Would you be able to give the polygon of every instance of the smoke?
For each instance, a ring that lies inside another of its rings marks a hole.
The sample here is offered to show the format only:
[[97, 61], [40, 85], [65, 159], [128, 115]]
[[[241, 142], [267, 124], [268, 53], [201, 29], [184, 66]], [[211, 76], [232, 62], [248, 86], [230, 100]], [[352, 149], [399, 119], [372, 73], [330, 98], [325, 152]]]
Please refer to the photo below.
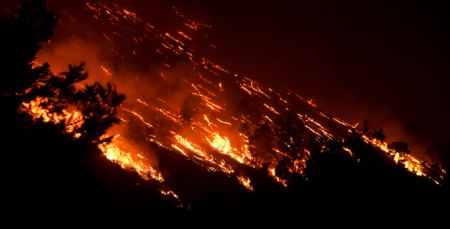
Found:
[[334, 2], [320, 2], [290, 1], [279, 2], [235, 1], [204, 2], [195, 4], [186, 3], [180, 8], [189, 10], [196, 16], [207, 19], [218, 28], [212, 36], [220, 50], [221, 54], [213, 53], [220, 62], [238, 71], [250, 74], [266, 85], [283, 90], [289, 89], [297, 91], [308, 98], [313, 98], [320, 106], [354, 124], [368, 118], [374, 127], [383, 128], [390, 141], [403, 140], [408, 142], [413, 152], [423, 157], [439, 158], [438, 151], [448, 155], [450, 153], [441, 150], [450, 144], [448, 130], [450, 126], [448, 105], [450, 98], [446, 88], [450, 87], [447, 64], [449, 59], [448, 31], [448, 15], [445, 11], [448, 7], [448, 3], [427, 2], [418, 4], [408, 1], [378, 1], [374, 4], [358, 1]]
[[[55, 72], [65, 71], [67, 63], [87, 62], [87, 69], [90, 74], [89, 81], [112, 82], [120, 92], [126, 94], [127, 100], [121, 105], [119, 116], [123, 123], [108, 130], [108, 135], [121, 135], [101, 149], [108, 158], [122, 163], [123, 168], [134, 167], [136, 171], [150, 171], [150, 176], [162, 183], [170, 172], [160, 173], [154, 169], [161, 161], [161, 168], [167, 168], [163, 154], [168, 151], [193, 162], [210, 171], [218, 171], [228, 176], [237, 178], [247, 189], [253, 190], [246, 172], [251, 168], [264, 170], [278, 183], [287, 186], [287, 180], [280, 178], [277, 167], [284, 167], [285, 172], [302, 174], [309, 151], [306, 146], [301, 153], [298, 144], [306, 138], [321, 145], [325, 139], [342, 142], [354, 133], [352, 125], [338, 119], [297, 94], [287, 90], [277, 90], [283, 82], [269, 83], [275, 90], [261, 85], [249, 77], [233, 73], [213, 61], [215, 56], [210, 51], [216, 47], [207, 41], [209, 25], [191, 20], [175, 8], [171, 8], [159, 19], [148, 20], [135, 12], [133, 7], [128, 8], [109, 1], [87, 1], [60, 8], [60, 23], [55, 36], [38, 55], [38, 62], [49, 62]], [[414, 158], [389, 150], [385, 142], [379, 142], [364, 135], [364, 140], [382, 150], [397, 163], [406, 165], [409, 171], [423, 175], [425, 167]], [[378, 120], [393, 120], [391, 116], [381, 116], [390, 113], [378, 112]], [[401, 125], [387, 125], [388, 135], [390, 130], [402, 130]], [[394, 133], [404, 137], [408, 133], [400, 131]], [[233, 66], [234, 58], [224, 62]], [[298, 120], [299, 125], [292, 124], [292, 119]], [[329, 88], [328, 92], [333, 94], [337, 91]], [[150, 166], [145, 165], [145, 159], [149, 159]], [[353, 102], [358, 100], [348, 98], [347, 102]], [[351, 109], [353, 111], [367, 111], [364, 109]], [[285, 60], [292, 60], [291, 56], [285, 56]], [[167, 25], [160, 21], [171, 21]], [[374, 107], [381, 112], [385, 109]], [[271, 77], [279, 77], [275, 72]], [[380, 126], [376, 119], [375, 126]], [[249, 50], [242, 49], [243, 54]]]
[[[166, 52], [160, 41], [165, 37], [159, 37], [169, 30], [172, 34], [182, 31], [179, 26], [186, 27], [186, 23], [193, 23], [179, 15], [170, 7], [165, 14], [153, 20], [158, 22], [165, 21], [170, 18], [171, 24], [163, 24], [157, 27], [162, 30], [157, 32], [151, 23], [135, 15], [134, 8], [127, 10], [122, 5], [114, 12], [109, 7], [119, 7], [104, 0], [105, 4], [86, 1], [61, 5], [56, 2], [51, 2], [59, 14], [59, 25], [53, 38], [39, 53], [37, 58], [37, 62], [48, 62], [54, 72], [61, 72], [67, 70], [67, 65], [85, 62], [89, 73], [88, 83], [96, 81], [102, 83], [111, 82], [117, 86], [118, 91], [125, 94], [127, 98], [120, 111], [121, 124], [110, 129], [107, 134], [121, 136], [121, 142], [126, 141], [127, 148], [133, 151], [143, 153], [154, 163], [153, 167], [157, 166], [157, 159], [155, 154], [148, 150], [149, 142], [158, 135], [170, 137], [173, 130], [191, 138], [199, 137], [190, 133], [190, 125], [175, 125], [171, 122], [183, 122], [189, 124], [194, 121], [203, 120], [205, 115], [198, 112], [201, 103], [206, 102], [197, 96], [193, 96], [191, 87], [186, 87], [186, 82], [195, 82], [198, 77], [198, 72], [186, 58], [186, 53], [175, 53], [171, 50]], [[120, 21], [110, 22], [116, 17], [106, 12], [119, 13]], [[229, 94], [229, 96], [222, 98], [219, 102], [227, 101], [238, 95]], [[170, 138], [157, 143], [170, 145]], [[211, 93], [199, 88], [204, 93]], [[190, 26], [201, 26], [194, 23]], [[100, 8], [105, 12], [97, 12]], [[191, 50], [186, 44], [185, 49]]]

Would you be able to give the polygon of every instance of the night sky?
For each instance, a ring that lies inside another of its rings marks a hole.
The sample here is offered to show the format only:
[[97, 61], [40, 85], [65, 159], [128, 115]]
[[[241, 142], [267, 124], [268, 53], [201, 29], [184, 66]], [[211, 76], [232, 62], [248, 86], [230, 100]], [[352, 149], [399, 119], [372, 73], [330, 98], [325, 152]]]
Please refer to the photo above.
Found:
[[[312, 98], [323, 109], [353, 123], [368, 119], [374, 127], [384, 128], [389, 140], [403, 140], [408, 141], [412, 150], [419, 153], [427, 151], [433, 158], [447, 161], [450, 150], [450, 120], [450, 91], [449, 65], [450, 53], [449, 35], [450, 29], [450, 3], [422, 1], [239, 1], [232, 0], [208, 1], [186, 1], [182, 0], [170, 1], [122, 0], [118, 2], [142, 15], [152, 15], [165, 23], [164, 13], [173, 5], [190, 17], [215, 26], [208, 32], [209, 38], [218, 48], [208, 54], [214, 61], [236, 72], [240, 72], [260, 81], [264, 84], [282, 90], [293, 89], [308, 98]], [[79, 1], [49, 1], [56, 9], [82, 6]], [[15, 1], [2, 1], [2, 6]]]

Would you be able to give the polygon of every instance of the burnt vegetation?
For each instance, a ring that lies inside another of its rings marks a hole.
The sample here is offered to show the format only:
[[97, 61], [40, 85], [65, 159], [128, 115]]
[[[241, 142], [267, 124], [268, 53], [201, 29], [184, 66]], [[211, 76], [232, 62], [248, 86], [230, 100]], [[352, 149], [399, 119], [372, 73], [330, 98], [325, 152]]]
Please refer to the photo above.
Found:
[[[304, 124], [288, 113], [278, 121], [280, 128], [275, 130], [265, 123], [253, 132], [250, 138], [251, 150], [257, 160], [262, 157], [278, 157], [271, 149], [280, 142], [290, 142], [279, 146], [292, 159], [306, 159], [305, 173], [301, 175], [287, 171], [284, 163], [292, 162], [280, 160], [276, 168], [276, 173], [290, 184], [287, 189], [267, 176], [267, 165], [255, 171], [248, 170], [248, 176], [252, 179], [255, 192], [247, 191], [231, 178], [221, 174], [209, 173], [200, 166], [176, 154], [172, 154], [148, 142], [148, 147], [157, 150], [161, 166], [172, 173], [170, 183], [186, 202], [185, 206], [179, 207], [169, 199], [163, 198], [152, 183], [143, 180], [136, 174], [122, 169], [104, 158], [96, 144], [111, 140], [100, 138], [112, 125], [118, 123], [117, 110], [125, 98], [113, 85], [89, 84], [79, 89], [76, 85], [81, 84], [88, 76], [83, 64], [69, 66], [67, 72], [54, 74], [46, 62], [38, 66], [32, 64], [38, 51], [50, 39], [58, 17], [40, 0], [28, 1], [0, 18], [0, 29], [2, 33], [0, 43], [0, 90], [2, 130], [2, 185], [8, 204], [2, 205], [8, 212], [20, 214], [46, 210], [57, 213], [61, 209], [71, 210], [80, 208], [87, 212], [98, 212], [107, 209], [111, 212], [134, 212], [151, 217], [147, 212], [156, 212], [162, 214], [192, 215], [213, 214], [227, 210], [237, 213], [273, 212], [281, 214], [302, 212], [320, 208], [339, 210], [341, 204], [359, 208], [391, 206], [391, 211], [419, 203], [433, 203], [448, 192], [448, 177], [439, 187], [425, 178], [415, 176], [391, 161], [382, 153], [362, 140], [359, 132], [354, 131], [345, 142], [324, 139], [319, 141], [306, 136]], [[39, 97], [47, 98], [46, 107], [54, 114], [74, 106], [85, 119], [80, 128], [80, 137], [76, 138], [65, 131], [67, 126], [34, 119], [19, 109], [22, 103], [34, 100]], [[381, 140], [387, 138], [381, 130], [370, 130], [366, 122], [362, 133], [369, 133], [373, 138]], [[394, 142], [391, 146], [403, 152], [410, 152], [405, 142]], [[183, 118], [188, 122], [193, 111], [186, 105]], [[343, 150], [343, 145], [352, 150], [354, 156]], [[308, 148], [311, 154], [305, 154], [304, 148]]]

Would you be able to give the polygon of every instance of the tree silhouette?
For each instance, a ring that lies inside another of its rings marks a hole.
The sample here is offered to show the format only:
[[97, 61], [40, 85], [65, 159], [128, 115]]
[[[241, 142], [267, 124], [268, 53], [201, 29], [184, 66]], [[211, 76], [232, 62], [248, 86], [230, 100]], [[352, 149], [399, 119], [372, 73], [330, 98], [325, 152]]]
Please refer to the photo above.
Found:
[[408, 145], [409, 144], [403, 141], [394, 141], [389, 144], [389, 148], [391, 148], [399, 152], [408, 153], [410, 152]]
[[370, 127], [369, 122], [369, 120], [365, 119], [367, 120], [364, 120], [362, 125], [359, 129], [360, 132], [361, 130], [361, 134], [366, 135], [370, 137], [381, 141], [385, 141], [386, 140], [386, 136], [382, 128], [378, 129], [376, 129], [372, 127]]
[[35, 58], [36, 54], [44, 42], [47, 42], [53, 33], [53, 29], [57, 22], [55, 13], [49, 9], [43, 0], [33, 0], [24, 2], [18, 9], [14, 9], [7, 15], [2, 15], [0, 21], [0, 31], [2, 31], [2, 36], [0, 36], [0, 46], [2, 51], [0, 55], [0, 68], [4, 71], [0, 79], [0, 92], [4, 95], [15, 95], [22, 92], [27, 88], [40, 76], [48, 73], [48, 64], [38, 68], [32, 68], [32, 62]]
[[366, 119], [364, 120], [363, 121], [363, 122], [361, 130], [363, 134], [364, 134], [368, 133], [370, 129], [369, 125], [369, 121]]
[[[161, 201], [160, 190], [141, 180], [137, 174], [128, 173], [116, 165], [99, 156], [100, 152], [96, 144], [110, 140], [101, 138], [110, 126], [118, 122], [117, 111], [124, 98], [111, 83], [104, 86], [98, 83], [81, 85], [88, 76], [83, 64], [77, 65], [69, 65], [68, 71], [57, 74], [52, 73], [49, 65], [45, 63], [40, 66], [31, 65], [37, 52], [43, 43], [49, 39], [56, 20], [53, 13], [39, 0], [26, 2], [19, 10], [0, 19], [1, 39], [0, 65], [1, 69], [0, 86], [1, 102], [11, 99], [13, 106], [5, 106], [0, 113], [2, 120], [7, 120], [2, 128], [7, 135], [4, 139], [3, 161], [9, 162], [1, 167], [2, 183], [2, 189], [12, 190], [6, 196], [14, 201], [11, 206], [17, 206], [16, 200], [22, 201], [25, 197], [26, 206], [35, 205], [27, 200], [39, 201], [36, 206], [50, 205], [57, 209], [85, 209], [96, 205], [98, 209], [111, 207], [110, 211], [153, 208], [158, 203], [167, 208], [167, 203]], [[277, 121], [277, 127], [267, 122], [261, 125], [254, 131], [246, 125], [241, 126], [242, 132], [248, 133], [250, 150], [259, 161], [273, 163], [267, 164], [253, 175], [249, 168], [249, 176], [260, 177], [261, 183], [267, 180], [267, 167], [277, 163], [276, 175], [295, 184], [295, 179], [304, 179], [291, 174], [289, 168], [293, 159], [304, 158], [301, 154], [306, 147], [312, 154], [307, 159], [306, 178], [297, 184], [301, 185], [297, 190], [328, 191], [330, 195], [341, 189], [340, 196], [328, 195], [351, 201], [342, 197], [350, 197], [361, 190], [366, 194], [376, 190], [378, 195], [397, 193], [404, 193], [417, 187], [431, 187], [405, 169], [386, 159], [386, 155], [361, 139], [360, 133], [355, 133], [347, 141], [339, 140], [316, 139], [305, 134], [303, 123], [294, 116], [289, 114]], [[200, 188], [192, 183], [205, 185], [213, 190], [218, 187], [229, 196], [231, 184], [235, 184], [237, 192], [242, 188], [228, 177], [219, 173], [206, 173], [202, 167], [187, 159], [166, 149], [155, 148], [162, 152], [160, 162], [174, 166], [181, 175], [186, 192], [198, 193]], [[17, 112], [17, 106], [26, 101], [34, 100], [39, 97], [47, 98], [45, 107], [54, 113], [60, 113], [65, 109], [77, 109], [83, 115], [83, 123], [77, 131], [81, 133], [81, 137], [76, 139], [64, 133], [64, 129], [54, 124], [35, 121], [23, 114]], [[292, 198], [318, 200], [312, 195], [307, 196], [294, 192], [279, 191], [278, 198], [267, 195], [244, 196], [238, 200], [250, 201], [251, 209], [266, 205], [266, 209], [279, 211], [294, 206], [302, 206], [300, 201], [292, 202]], [[206, 198], [203, 202], [205, 211], [222, 208], [221, 204]], [[184, 121], [188, 122], [195, 111], [195, 106], [185, 105], [186, 110], [182, 112]], [[197, 179], [186, 181], [186, 171], [195, 171]], [[278, 147], [289, 155], [281, 157], [273, 151], [273, 147]], [[259, 192], [258, 179], [251, 177], [255, 192]], [[278, 200], [284, 200], [287, 207], [282, 209], [279, 204], [271, 206]], [[384, 140], [385, 136], [382, 132], [378, 136], [373, 133], [366, 135]], [[357, 201], [363, 201], [376, 195], [366, 197], [353, 199]], [[342, 147], [351, 149], [353, 157]], [[236, 207], [242, 206], [242, 202], [236, 200]], [[443, 184], [448, 188], [448, 175]], [[229, 203], [231, 198], [224, 198], [223, 202]], [[313, 206], [317, 206], [317, 202], [311, 201]], [[215, 198], [211, 193], [207, 198]], [[4, 114], [13, 114], [11, 117]]]
[[300, 156], [302, 142], [303, 140], [303, 135], [305, 132], [305, 128], [303, 122], [294, 115], [289, 112], [281, 117], [277, 120], [278, 124], [278, 128], [274, 131], [277, 138], [279, 147], [281, 148], [283, 152], [287, 152], [292, 158], [296, 158]]
[[90, 85], [85, 85], [80, 89], [76, 89], [75, 85], [88, 78], [88, 74], [85, 70], [85, 65], [82, 63], [78, 65], [69, 65], [69, 70], [56, 75], [50, 74], [46, 77], [35, 84], [30, 93], [32, 96], [27, 97], [42, 96], [49, 99], [46, 108], [51, 109], [51, 112], [60, 112], [70, 106], [74, 106], [83, 114], [83, 124], [77, 132], [81, 134], [81, 140], [94, 143], [104, 142], [110, 140], [100, 138], [106, 131], [110, 127], [114, 124], [119, 123], [117, 116], [117, 107], [124, 101], [125, 96], [117, 92], [116, 87], [109, 83], [104, 87], [98, 83], [94, 83]]
[[[108, 127], [117, 122], [117, 108], [124, 98], [111, 84], [104, 86], [97, 83], [82, 86], [82, 81], [89, 76], [84, 70], [84, 64], [70, 65], [68, 71], [57, 74], [51, 72], [49, 64], [32, 63], [39, 49], [51, 36], [56, 20], [54, 14], [42, 0], [30, 0], [22, 3], [18, 9], [13, 10], [7, 15], [2, 15], [0, 19], [0, 103], [2, 107], [0, 117], [3, 121], [2, 128], [6, 136], [2, 136], [2, 160], [7, 161], [0, 168], [0, 177], [2, 181], [2, 193], [9, 200], [2, 201], [2, 207], [9, 213], [19, 208], [25, 210], [21, 215], [36, 214], [45, 207], [45, 212], [57, 213], [57, 211], [79, 209], [83, 212], [96, 213], [110, 210], [115, 212], [125, 209], [135, 209], [158, 212], [171, 210], [176, 207], [170, 208], [173, 204], [161, 199], [159, 190], [154, 188], [151, 183], [143, 181], [139, 175], [124, 170], [119, 166], [103, 158], [97, 144], [108, 139], [99, 139]], [[77, 139], [65, 131], [65, 121], [58, 124], [34, 119], [21, 109], [23, 104], [41, 98], [46, 102], [40, 106], [52, 113], [62, 114], [63, 110], [78, 109], [83, 115], [83, 124], [78, 131], [85, 134]]]
[[125, 96], [117, 92], [116, 88], [109, 83], [104, 87], [98, 83], [87, 85], [78, 90], [76, 85], [80, 85], [88, 76], [84, 63], [77, 65], [69, 65], [68, 71], [57, 74], [52, 73], [48, 63], [38, 64], [33, 64], [36, 55], [43, 43], [48, 41], [53, 33], [53, 29], [57, 22], [55, 13], [51, 11], [43, 0], [32, 0], [23, 2], [18, 9], [14, 9], [7, 15], [1, 16], [0, 25], [2, 32], [0, 44], [2, 51], [0, 55], [0, 66], [4, 71], [0, 78], [0, 93], [5, 104], [10, 104], [8, 110], [15, 112], [21, 103], [40, 98], [47, 99], [40, 105], [51, 113], [62, 114], [63, 110], [71, 106], [77, 108], [83, 115], [83, 124], [78, 132], [82, 134], [80, 139], [93, 143], [98, 143], [109, 139], [99, 139], [112, 124], [118, 123], [117, 108], [124, 100]]
[[[75, 99], [78, 110], [82, 113], [84, 120], [83, 124], [79, 130], [83, 139], [95, 143], [106, 142], [111, 140], [111, 138], [103, 139], [100, 138], [106, 131], [110, 127], [120, 121], [117, 117], [117, 107], [125, 100], [125, 96], [117, 92], [116, 87], [109, 83], [108, 83], [106, 88], [99, 83], [95, 83], [90, 85], [86, 85], [85, 88], [77, 92]], [[80, 71], [83, 69], [78, 69], [80, 74], [84, 74]]]
[[386, 139], [386, 135], [384, 133], [383, 129], [379, 128], [381, 129], [378, 129], [374, 130], [374, 131], [371, 135], [371, 137], [378, 140], [383, 141]]
[[307, 146], [303, 143], [307, 139], [305, 133], [305, 128], [303, 122], [295, 115], [291, 113], [286, 113], [277, 119], [276, 121], [278, 125], [274, 132], [275, 132], [276, 141], [278, 146], [282, 152], [287, 153], [287, 158], [283, 158], [279, 160], [276, 168], [276, 172], [281, 178], [286, 179], [290, 179], [292, 173], [289, 169], [296, 158], [297, 159], [303, 158], [307, 155], [304, 155], [304, 148]]
[[249, 150], [254, 156], [256, 163], [262, 163], [276, 159], [276, 156], [272, 149], [275, 143], [275, 139], [274, 134], [269, 124], [265, 122], [258, 128], [257, 128], [249, 138]]

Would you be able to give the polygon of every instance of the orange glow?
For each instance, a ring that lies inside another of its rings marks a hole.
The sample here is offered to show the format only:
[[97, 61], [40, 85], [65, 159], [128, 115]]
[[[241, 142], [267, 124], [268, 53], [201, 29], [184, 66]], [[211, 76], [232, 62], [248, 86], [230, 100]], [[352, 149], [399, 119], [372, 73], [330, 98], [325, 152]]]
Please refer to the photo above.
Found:
[[29, 114], [36, 120], [41, 120], [46, 123], [50, 122], [56, 124], [64, 123], [66, 132], [70, 134], [73, 134], [74, 138], [78, 138], [82, 135], [76, 131], [82, 126], [84, 121], [82, 115], [79, 111], [74, 110], [70, 112], [64, 109], [60, 113], [52, 112], [48, 108], [44, 108], [42, 104], [46, 104], [50, 101], [46, 98], [38, 97], [36, 99], [29, 102], [22, 102], [20, 109], [25, 112]]
[[307, 163], [306, 159], [296, 159], [293, 163], [293, 167], [290, 169], [292, 173], [297, 173], [302, 175], [304, 174], [304, 170], [306, 167], [306, 163]]
[[143, 119], [142, 115], [138, 114], [136, 111], [125, 109], [127, 108], [120, 108], [123, 110], [131, 114], [136, 117], [143, 123], [147, 126], [151, 128], [154, 126], [150, 124], [151, 123], [146, 122], [144, 118]]
[[[300, 145], [296, 138], [289, 136], [285, 138], [278, 136], [281, 128], [280, 122], [286, 110], [293, 113], [295, 121], [305, 125], [299, 132], [307, 143], [310, 139], [324, 148], [324, 142], [331, 140], [342, 142], [354, 132], [355, 127], [340, 119], [320, 111], [312, 99], [306, 99], [292, 92], [282, 92], [264, 86], [251, 79], [231, 72], [221, 65], [201, 56], [197, 50], [195, 39], [201, 35], [200, 30], [209, 26], [189, 19], [175, 9], [175, 13], [184, 20], [181, 24], [171, 29], [165, 28], [161, 29], [147, 22], [136, 13], [129, 9], [122, 8], [118, 5], [89, 0], [86, 4], [88, 10], [94, 19], [106, 24], [108, 29], [100, 36], [103, 41], [114, 42], [129, 38], [133, 45], [149, 47], [157, 46], [155, 52], [162, 57], [175, 56], [176, 63], [162, 63], [154, 68], [159, 70], [136, 74], [133, 72], [130, 78], [124, 70], [125, 77], [112, 77], [114, 67], [103, 61], [96, 60], [95, 69], [99, 75], [105, 75], [128, 92], [126, 101], [119, 109], [119, 118], [124, 121], [120, 125], [123, 135], [113, 139], [111, 143], [99, 145], [106, 158], [118, 164], [124, 169], [136, 171], [143, 179], [164, 182], [163, 174], [157, 170], [150, 154], [141, 152], [139, 144], [152, 143], [197, 164], [206, 170], [216, 172], [233, 179], [247, 189], [253, 191], [251, 178], [241, 175], [252, 169], [267, 169], [262, 165], [268, 165], [267, 176], [286, 188], [289, 182], [276, 174], [278, 165], [283, 161], [283, 175], [304, 174], [310, 155], [310, 146]], [[83, 123], [82, 115], [76, 111], [63, 111], [63, 115], [52, 114], [39, 105], [47, 99], [39, 98], [34, 101], [22, 104], [22, 109], [34, 117], [45, 122], [64, 123], [67, 131], [76, 139], [82, 136], [76, 131]], [[418, 176], [424, 176], [437, 182], [429, 166], [410, 155], [393, 151], [386, 142], [381, 142], [363, 135], [363, 140], [384, 152], [393, 162]], [[162, 189], [160, 194], [178, 199], [178, 195], [169, 189]], [[301, 147], [300, 152], [286, 152], [293, 145]], [[341, 148], [352, 157], [358, 154], [347, 147]], [[259, 135], [268, 135], [259, 138], [257, 133], [263, 127], [269, 130]], [[147, 79], [156, 79], [154, 83], [148, 83]], [[127, 80], [139, 82], [136, 86]], [[133, 28], [134, 32], [128, 30], [128, 25]], [[120, 50], [111, 50], [121, 55]], [[123, 136], [133, 136], [129, 140]], [[446, 174], [444, 170], [438, 174]]]
[[181, 121], [180, 122], [180, 117], [174, 114], [169, 111], [162, 108], [157, 107], [153, 108], [168, 119], [171, 120], [176, 123], [180, 123]]
[[251, 180], [247, 177], [241, 176], [239, 176], [237, 177], [239, 182], [247, 189], [250, 191], [254, 191], [254, 189], [251, 185]]
[[108, 69], [102, 65], [100, 67], [103, 72], [109, 77], [112, 77], [112, 74], [109, 69]]
[[347, 152], [350, 156], [354, 156], [353, 155], [352, 151], [348, 148], [347, 147], [343, 147], [343, 150]]
[[280, 178], [276, 175], [275, 167], [272, 167], [268, 169], [269, 175], [273, 177], [275, 181], [279, 183], [285, 187], [287, 187], [287, 181]]
[[151, 166], [149, 162], [146, 158], [141, 152], [137, 152], [125, 139], [119, 136], [116, 136], [111, 143], [100, 144], [99, 147], [107, 159], [120, 165], [124, 169], [135, 171], [137, 173], [145, 180], [155, 180], [159, 182], [163, 182], [164, 180], [162, 174]]
[[256, 94], [258, 94], [270, 99], [271, 98], [262, 88], [258, 83], [246, 77], [245, 77], [240, 85], [240, 88], [245, 91], [250, 95], [252, 95], [252, 92]]
[[[168, 196], [173, 198], [179, 202], [181, 202], [180, 198], [174, 191], [170, 190], [160, 190], [160, 193], [164, 196]], [[178, 204], [178, 207], [182, 207], [181, 203], [179, 206]]]
[[221, 153], [229, 156], [238, 162], [242, 164], [245, 163], [247, 154], [241, 154], [232, 149], [231, 144], [228, 138], [227, 137], [223, 137], [216, 133], [216, 134], [213, 135], [212, 139], [206, 138], [206, 139], [212, 147], [216, 149], [217, 151]]
[[313, 99], [306, 100], [306, 102], [311, 106], [315, 108], [317, 108], [317, 106], [314, 102]]
[[206, 121], [209, 126], [211, 125], [211, 123], [209, 119], [205, 114], [204, 116], [203, 116], [205, 121]]
[[215, 119], [220, 123], [227, 125], [232, 126], [232, 123], [224, 121], [218, 118]]
[[218, 168], [225, 173], [230, 174], [234, 173], [234, 170], [228, 165], [224, 162], [223, 161], [219, 161], [212, 156], [206, 153], [198, 146], [191, 142], [185, 138], [175, 133], [174, 137], [177, 143], [178, 144], [172, 144], [172, 147], [179, 152], [186, 156], [191, 156], [185, 152], [182, 148], [184, 148], [190, 151], [191, 152], [195, 153], [194, 158], [198, 159], [198, 160], [207, 162], [213, 165]]
[[218, 134], [214, 134], [213, 139], [211, 140], [207, 138], [206, 139], [211, 145], [213, 147], [223, 154], [229, 154], [231, 150], [231, 147], [229, 139], [226, 137], [222, 137]]
[[264, 106], [265, 107], [272, 112], [277, 115], [281, 114], [276, 110], [275, 109], [275, 108], [265, 103], [263, 104]]
[[419, 160], [413, 156], [409, 154], [398, 152], [393, 149], [389, 148], [387, 142], [383, 142], [379, 140], [371, 138], [363, 134], [363, 140], [369, 143], [378, 148], [384, 152], [390, 157], [391, 157], [394, 162], [403, 166], [407, 170], [412, 173], [416, 174], [418, 176], [424, 176], [432, 179], [436, 183], [440, 183], [433, 179], [429, 172], [425, 163]]
[[[116, 136], [111, 143], [105, 144], [100, 144], [99, 147], [107, 159], [118, 164], [125, 169], [130, 169], [135, 171], [143, 178], [147, 180], [151, 179], [163, 182], [164, 180], [161, 174], [151, 167], [142, 154], [138, 153], [131, 153], [132, 147], [128, 144], [127, 144], [125, 139]], [[61, 111], [62, 114], [58, 113], [53, 113], [42, 107], [42, 104], [48, 102], [47, 98], [39, 97], [27, 103], [22, 103], [21, 109], [24, 111], [29, 113], [34, 119], [39, 119], [45, 122], [50, 122], [56, 124], [63, 123], [66, 128], [66, 132], [73, 135], [74, 138], [80, 138], [81, 134], [77, 131], [82, 125], [84, 121], [81, 113], [75, 110], [71, 112], [64, 110]], [[141, 118], [137, 113], [130, 111], [135, 115]]]

